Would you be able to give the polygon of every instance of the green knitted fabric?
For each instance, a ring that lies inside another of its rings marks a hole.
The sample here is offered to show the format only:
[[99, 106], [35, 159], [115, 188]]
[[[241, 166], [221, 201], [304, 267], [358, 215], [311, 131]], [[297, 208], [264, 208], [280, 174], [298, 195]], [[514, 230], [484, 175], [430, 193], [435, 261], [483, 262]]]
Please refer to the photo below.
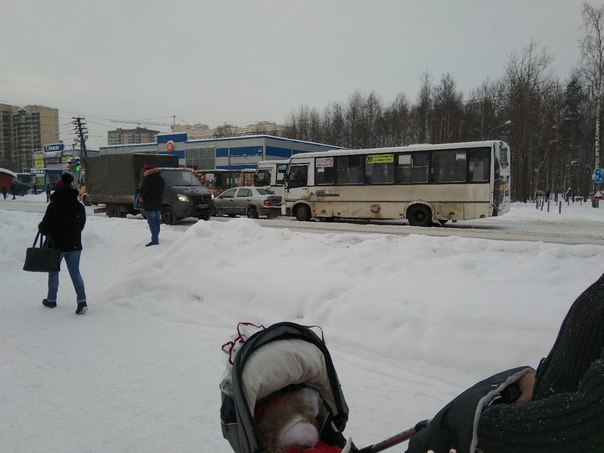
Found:
[[538, 368], [533, 402], [524, 405], [508, 404], [494, 405], [483, 412], [479, 421], [478, 432], [479, 448], [486, 453], [563, 453], [604, 452], [604, 275], [576, 299], [563, 322], [554, 346], [547, 357]]

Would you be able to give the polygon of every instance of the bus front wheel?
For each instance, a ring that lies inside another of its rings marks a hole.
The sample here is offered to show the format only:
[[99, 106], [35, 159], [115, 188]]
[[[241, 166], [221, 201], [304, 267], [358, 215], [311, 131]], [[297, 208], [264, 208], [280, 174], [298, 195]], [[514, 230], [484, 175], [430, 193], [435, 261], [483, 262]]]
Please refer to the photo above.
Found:
[[411, 226], [417, 226], [426, 227], [431, 225], [432, 221], [432, 214], [430, 209], [426, 206], [420, 205], [410, 207], [407, 214], [407, 219]]
[[308, 206], [302, 204], [295, 208], [295, 216], [298, 221], [306, 221], [310, 220], [311, 216], [310, 210]]

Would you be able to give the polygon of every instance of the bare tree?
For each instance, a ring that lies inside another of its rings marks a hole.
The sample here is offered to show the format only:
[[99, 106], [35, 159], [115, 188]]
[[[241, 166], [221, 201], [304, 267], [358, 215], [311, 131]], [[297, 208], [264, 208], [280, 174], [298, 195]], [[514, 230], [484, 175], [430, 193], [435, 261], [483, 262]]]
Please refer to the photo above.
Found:
[[442, 78], [439, 86], [434, 89], [433, 112], [433, 126], [432, 135], [434, 143], [451, 142], [459, 140], [460, 136], [460, 122], [462, 115], [463, 106], [461, 93], [457, 91], [455, 82], [452, 76], [447, 73]]
[[215, 138], [226, 137], [228, 137], [236, 135], [235, 130], [236, 130], [235, 126], [232, 125], [227, 123], [225, 123], [220, 126], [216, 127], [214, 133], [211, 135]]
[[[583, 6], [583, 17], [585, 33], [581, 48], [581, 73], [590, 86], [595, 100], [595, 134], [594, 167], [599, 169], [600, 165], [600, 128], [602, 104], [604, 69], [604, 6], [599, 8], [594, 7], [586, 2]], [[594, 193], [598, 187], [594, 183]], [[594, 208], [598, 205], [594, 203]]]
[[514, 198], [526, 201], [531, 198], [536, 189], [534, 173], [542, 161], [544, 154], [542, 122], [543, 116], [543, 100], [551, 86], [551, 79], [546, 77], [545, 72], [553, 59], [545, 50], [539, 51], [537, 43], [533, 41], [519, 54], [513, 54], [507, 64], [505, 74], [501, 84], [501, 90], [504, 97], [505, 111], [509, 118], [513, 118], [513, 128], [510, 136], [515, 146], [515, 151], [512, 161], [512, 170], [515, 183], [512, 188]]
[[432, 91], [429, 74], [426, 71], [422, 76], [422, 86], [419, 93], [417, 103], [412, 110], [413, 141], [417, 143], [427, 143], [431, 141], [429, 124], [430, 126], [430, 122], [432, 109]]

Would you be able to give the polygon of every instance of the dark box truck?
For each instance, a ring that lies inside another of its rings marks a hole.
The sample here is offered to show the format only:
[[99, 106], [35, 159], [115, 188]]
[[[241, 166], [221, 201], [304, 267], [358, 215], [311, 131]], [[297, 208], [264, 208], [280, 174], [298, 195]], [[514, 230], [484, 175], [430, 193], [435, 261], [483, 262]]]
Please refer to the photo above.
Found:
[[172, 224], [181, 219], [188, 217], [196, 217], [200, 219], [208, 220], [213, 210], [213, 200], [210, 192], [194, 175], [192, 170], [178, 167], [178, 157], [171, 155], [126, 154], [89, 157], [86, 161], [86, 192], [83, 196], [84, 204], [104, 204], [106, 215], [110, 217], [124, 217], [128, 214], [135, 215], [142, 212], [135, 202], [135, 196], [142, 181], [144, 172], [143, 167], [145, 163], [151, 163], [160, 170], [165, 183], [162, 213], [162, 221], [167, 224]]

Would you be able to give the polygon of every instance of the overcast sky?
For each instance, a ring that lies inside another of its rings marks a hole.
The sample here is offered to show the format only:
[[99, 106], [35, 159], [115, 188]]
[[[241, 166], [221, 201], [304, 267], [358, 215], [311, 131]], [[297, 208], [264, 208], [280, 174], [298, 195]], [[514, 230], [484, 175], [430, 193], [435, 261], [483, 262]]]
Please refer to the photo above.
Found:
[[[61, 138], [69, 145], [73, 140], [71, 116], [85, 116], [90, 134], [88, 148], [106, 145], [106, 130], [118, 127], [137, 127], [133, 124], [115, 123], [110, 119], [142, 120], [167, 123], [204, 123], [213, 128], [226, 122], [241, 126], [262, 120], [283, 123], [292, 111], [304, 104], [322, 111], [331, 101], [345, 102], [355, 90], [377, 93], [387, 106], [400, 93], [415, 101], [423, 72], [428, 72], [436, 84], [445, 73], [451, 74], [465, 97], [487, 79], [496, 80], [502, 76], [509, 57], [535, 40], [554, 57], [550, 70], [563, 82], [578, 63], [582, 36], [582, 1], [578, 0], [234, 0], [126, 0], [50, 0], [46, 1], [0, 0], [0, 38], [3, 62], [0, 66], [0, 102], [16, 105], [38, 104], [59, 108]], [[590, 4], [600, 7], [604, 0], [591, 0]], [[168, 127], [148, 126], [165, 132]]]

